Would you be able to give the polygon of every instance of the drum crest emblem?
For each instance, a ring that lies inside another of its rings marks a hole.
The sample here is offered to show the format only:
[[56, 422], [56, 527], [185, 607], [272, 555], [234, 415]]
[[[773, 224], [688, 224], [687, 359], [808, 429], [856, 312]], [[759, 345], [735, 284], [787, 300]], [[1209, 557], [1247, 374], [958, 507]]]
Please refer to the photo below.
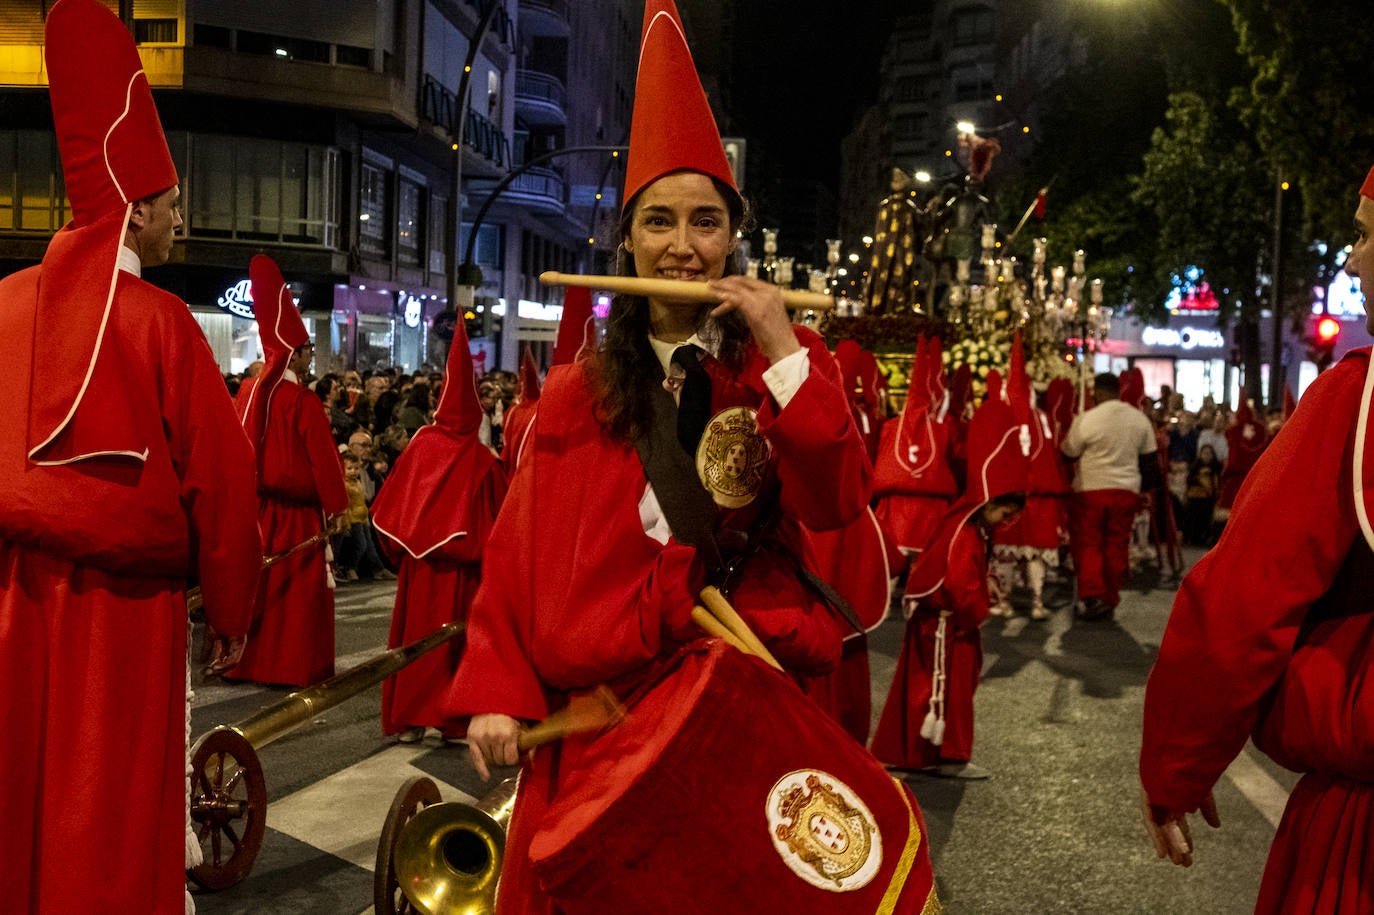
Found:
[[737, 406], [719, 412], [710, 419], [700, 440], [696, 455], [696, 465], [700, 480], [718, 505], [725, 508], [740, 508], [754, 501], [761, 489], [765, 478], [772, 447], [758, 430], [757, 412], [749, 407]]
[[836, 892], [847, 892], [861, 888], [872, 880], [881, 865], [882, 851], [881, 838], [874, 816], [853, 790], [833, 776], [823, 772], [801, 770], [784, 776], [770, 791], [768, 817], [775, 847], [789, 869], [811, 885]]

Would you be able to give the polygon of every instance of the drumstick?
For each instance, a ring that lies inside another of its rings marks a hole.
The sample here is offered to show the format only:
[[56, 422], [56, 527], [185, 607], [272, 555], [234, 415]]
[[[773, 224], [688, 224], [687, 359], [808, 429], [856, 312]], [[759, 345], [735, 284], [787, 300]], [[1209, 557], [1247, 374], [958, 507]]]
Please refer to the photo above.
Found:
[[[567, 274], [548, 270], [540, 275], [540, 281], [547, 285], [567, 285], [589, 287], [645, 296], [655, 296], [708, 303], [718, 303], [722, 300], [706, 283], [690, 281], [650, 278]], [[782, 289], [782, 296], [785, 306], [791, 309], [828, 310], [834, 307], [834, 299], [826, 294], [798, 290]]]
[[702, 606], [698, 605], [692, 609], [691, 619], [710, 636], [722, 639], [744, 654], [754, 654], [748, 647], [731, 632], [721, 622]]
[[747, 646], [750, 654], [755, 654], [771, 666], [781, 671], [782, 667], [739, 615], [720, 591], [714, 585], [708, 585], [701, 591], [700, 596], [705, 607], [717, 619], [734, 635]]
[[603, 684], [589, 694], [572, 698], [566, 706], [520, 733], [517, 742], [518, 749], [523, 752], [573, 734], [599, 730], [617, 723], [625, 717], [625, 709], [613, 692]]

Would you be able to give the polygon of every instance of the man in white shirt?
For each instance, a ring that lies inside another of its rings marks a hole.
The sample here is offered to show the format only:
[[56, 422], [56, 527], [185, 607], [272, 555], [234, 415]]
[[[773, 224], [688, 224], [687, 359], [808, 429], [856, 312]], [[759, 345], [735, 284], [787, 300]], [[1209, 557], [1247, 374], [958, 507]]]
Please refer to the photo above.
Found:
[[[1139, 409], [1120, 400], [1120, 383], [1114, 374], [1097, 374], [1094, 383], [1095, 407], [1076, 417], [1061, 449], [1067, 457], [1079, 459], [1070, 518], [1070, 547], [1078, 579], [1079, 615], [1083, 620], [1111, 619], [1120, 598], [1119, 589], [1129, 567], [1129, 544], [1132, 524], [1140, 503], [1142, 455], [1154, 455], [1157, 445], [1153, 425]], [[1152, 457], [1149, 466], [1158, 469]]]

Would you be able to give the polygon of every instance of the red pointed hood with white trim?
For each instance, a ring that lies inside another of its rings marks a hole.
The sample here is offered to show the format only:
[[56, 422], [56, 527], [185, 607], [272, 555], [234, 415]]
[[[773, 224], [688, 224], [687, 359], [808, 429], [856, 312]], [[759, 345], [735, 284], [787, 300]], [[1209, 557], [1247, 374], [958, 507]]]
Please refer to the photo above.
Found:
[[568, 287], [565, 293], [563, 310], [558, 329], [552, 362], [554, 366], [569, 364], [594, 351], [596, 347], [595, 318], [591, 290], [585, 287]]
[[695, 171], [715, 178], [739, 194], [706, 94], [700, 81], [674, 0], [648, 0], [645, 9], [623, 198], [626, 208], [640, 191], [659, 178], [676, 171]]
[[119, 275], [117, 264], [133, 203], [176, 186], [177, 177], [139, 56], [129, 31], [111, 11], [93, 0], [60, 0], [46, 18], [44, 51], [55, 129], [73, 221], [56, 234], [45, 253], [35, 318], [37, 326], [29, 402], [27, 453], [36, 464], [63, 464], [100, 457], [146, 458], [149, 444], [136, 433], [135, 410], [123, 391], [91, 390], [89, 384], [102, 350]]

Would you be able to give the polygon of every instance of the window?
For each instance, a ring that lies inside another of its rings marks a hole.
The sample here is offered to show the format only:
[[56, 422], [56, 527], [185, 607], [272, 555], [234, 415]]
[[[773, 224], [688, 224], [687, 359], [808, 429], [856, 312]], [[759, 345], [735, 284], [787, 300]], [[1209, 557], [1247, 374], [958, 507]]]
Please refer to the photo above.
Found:
[[330, 63], [330, 45], [324, 42], [270, 35], [240, 29], [237, 33], [237, 48], [239, 52], [274, 56], [287, 59], [325, 63]]
[[[493, 267], [500, 269], [504, 266], [502, 258], [501, 226], [497, 225], [482, 225], [478, 230], [473, 247], [473, 262], [479, 265]], [[472, 230], [472, 225], [464, 223], [463, 230], [465, 244]]]
[[176, 44], [178, 40], [178, 20], [174, 18], [160, 18], [156, 19], [134, 19], [134, 35], [136, 43], [141, 44], [151, 43], [168, 44]]
[[359, 213], [359, 252], [366, 256], [384, 260], [390, 257], [388, 209], [388, 173], [378, 166], [367, 163], [361, 165]]
[[401, 265], [416, 267], [421, 266], [422, 188], [414, 182], [401, 177], [398, 181], [397, 204], [397, 260]]
[[338, 44], [335, 49], [335, 59], [337, 64], [365, 68], [371, 68], [371, 49]]
[[215, 47], [229, 50], [232, 46], [230, 29], [222, 27], [197, 23], [194, 27], [194, 45], [204, 47]]
[[337, 198], [338, 178], [337, 151], [329, 148], [251, 138], [203, 135], [192, 136], [187, 235], [336, 246], [338, 230]]
[[992, 10], [983, 8], [967, 8], [954, 13], [951, 20], [951, 29], [954, 47], [993, 42], [996, 36], [996, 25], [995, 16]]

